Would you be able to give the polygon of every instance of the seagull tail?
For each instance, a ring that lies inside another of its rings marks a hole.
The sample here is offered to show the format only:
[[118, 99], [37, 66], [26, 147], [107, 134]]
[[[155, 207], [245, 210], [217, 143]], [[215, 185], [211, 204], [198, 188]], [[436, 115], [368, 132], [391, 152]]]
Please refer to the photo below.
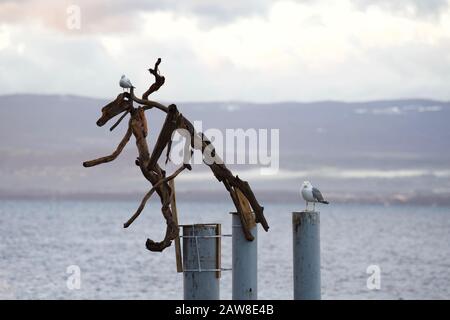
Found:
[[329, 202], [324, 200], [322, 200], [318, 202], [321, 202], [319, 203], [325, 204], [329, 204]]

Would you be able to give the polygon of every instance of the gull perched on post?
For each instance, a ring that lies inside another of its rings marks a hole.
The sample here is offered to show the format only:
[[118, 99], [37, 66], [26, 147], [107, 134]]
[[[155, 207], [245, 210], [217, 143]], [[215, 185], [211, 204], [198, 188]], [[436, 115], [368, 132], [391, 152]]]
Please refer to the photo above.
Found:
[[301, 190], [301, 194], [303, 198], [306, 202], [306, 209], [304, 210], [308, 211], [308, 203], [311, 202], [313, 203], [313, 210], [315, 210], [315, 203], [317, 202], [325, 204], [329, 204], [329, 202], [324, 200], [324, 199], [321, 193], [317, 188], [313, 187], [311, 183], [308, 181], [304, 181]]
[[134, 87], [129, 79], [124, 75], [122, 75], [120, 80], [119, 82], [120, 88], [121, 86], [124, 90], [128, 88], [129, 89], [134, 88]]

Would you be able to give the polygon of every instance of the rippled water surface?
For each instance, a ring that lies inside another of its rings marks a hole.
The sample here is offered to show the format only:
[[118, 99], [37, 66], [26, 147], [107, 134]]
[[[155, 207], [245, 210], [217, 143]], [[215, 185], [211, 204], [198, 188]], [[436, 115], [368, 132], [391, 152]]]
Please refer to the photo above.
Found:
[[[136, 209], [136, 202], [19, 201], [0, 201], [0, 298], [13, 299], [182, 299], [182, 275], [176, 272], [173, 246], [162, 253], [151, 253], [144, 248], [147, 237], [158, 240], [163, 237], [165, 224], [154, 200], [129, 229], [123, 229], [122, 225]], [[322, 295], [324, 299], [450, 299], [450, 208], [435, 207], [331, 205], [321, 208]], [[291, 211], [302, 209], [304, 204], [270, 204], [265, 204], [265, 212], [271, 228], [268, 234], [259, 229], [259, 299], [292, 299], [292, 248]], [[180, 223], [223, 223], [223, 233], [231, 234], [231, 217], [228, 213], [232, 208], [229, 203], [185, 203], [179, 203]], [[378, 265], [381, 270], [381, 290], [369, 290], [366, 285], [367, 275], [366, 270], [369, 265]], [[69, 290], [66, 283], [68, 275], [65, 270], [71, 265], [78, 265], [81, 271], [81, 290]], [[231, 299], [231, 271], [224, 271], [221, 280], [221, 299]], [[222, 267], [231, 267], [231, 238], [223, 238]]]

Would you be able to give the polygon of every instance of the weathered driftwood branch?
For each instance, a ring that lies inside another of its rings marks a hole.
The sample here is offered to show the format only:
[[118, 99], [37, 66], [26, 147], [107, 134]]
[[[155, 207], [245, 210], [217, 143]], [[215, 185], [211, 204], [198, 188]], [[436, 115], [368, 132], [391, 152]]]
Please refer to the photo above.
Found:
[[[128, 228], [140, 214], [144, 208], [146, 204], [146, 203], [159, 185], [165, 182], [168, 182], [176, 177], [185, 169], [191, 170], [191, 166], [189, 165], [183, 165], [183, 166], [176, 170], [172, 175], [161, 180], [153, 186], [151, 190], [146, 194], [142, 200], [140, 205], [134, 215], [124, 224], [124, 228]], [[171, 193], [171, 198], [173, 195], [173, 190]]]
[[[153, 69], [149, 69], [150, 74], [154, 75], [155, 81], [143, 95], [141, 99], [134, 95], [133, 87], [129, 93], [120, 93], [116, 99], [102, 108], [102, 115], [97, 122], [97, 125], [102, 126], [108, 121], [120, 113], [124, 113], [120, 118], [111, 128], [112, 131], [129, 112], [130, 116], [127, 132], [115, 151], [111, 155], [82, 163], [86, 168], [114, 160], [120, 154], [132, 135], [136, 137], [136, 144], [139, 154], [136, 162], [145, 178], [152, 184], [152, 188], [145, 196], [136, 212], [123, 227], [128, 227], [140, 214], [144, 208], [146, 203], [155, 191], [160, 198], [162, 206], [161, 210], [167, 224], [165, 238], [159, 243], [147, 238], [146, 247], [152, 251], [161, 251], [171, 245], [171, 241], [177, 237], [179, 232], [177, 223], [174, 218], [170, 207], [172, 192], [168, 182], [173, 179], [186, 168], [191, 169], [190, 164], [185, 164], [167, 178], [165, 171], [161, 169], [158, 163], [164, 149], [167, 148], [166, 163], [170, 152], [172, 135], [176, 129], [186, 129], [190, 136], [192, 149], [200, 150], [205, 157], [205, 151], [217, 161], [203, 161], [209, 166], [217, 180], [223, 183], [230, 194], [238, 212], [243, 220], [243, 212], [236, 191], [238, 190], [248, 201], [255, 215], [255, 221], [261, 224], [266, 231], [269, 227], [263, 213], [263, 207], [259, 205], [248, 183], [233, 175], [217, 155], [210, 141], [201, 133], [196, 132], [191, 122], [182, 115], [174, 104], [167, 107], [157, 102], [147, 99], [150, 95], [158, 90], [164, 84], [165, 78], [159, 74], [159, 65], [162, 59], [158, 59]], [[150, 157], [149, 150], [146, 139], [148, 132], [145, 111], [154, 108], [158, 109], [166, 113], [166, 118]], [[243, 231], [249, 241], [254, 239], [245, 224], [243, 224]], [[133, 101], [142, 106], [134, 108]]]
[[104, 163], [110, 162], [116, 159], [119, 154], [121, 153], [131, 137], [132, 133], [131, 127], [130, 129], [129, 127], [125, 135], [119, 144], [114, 152], [110, 155], [93, 160], [84, 162], [83, 165], [85, 167], [90, 167], [98, 165]]
[[112, 131], [119, 125], [121, 121], [125, 118], [129, 111], [124, 112], [123, 114], [110, 129], [110, 131]]
[[165, 78], [159, 74], [159, 72], [158, 68], [160, 63], [161, 63], [161, 59], [159, 57], [155, 65], [154, 69], [148, 69], [149, 72], [155, 77], [155, 81], [143, 95], [142, 98], [144, 100], [148, 100], [148, 96], [159, 89], [164, 83], [165, 82]]

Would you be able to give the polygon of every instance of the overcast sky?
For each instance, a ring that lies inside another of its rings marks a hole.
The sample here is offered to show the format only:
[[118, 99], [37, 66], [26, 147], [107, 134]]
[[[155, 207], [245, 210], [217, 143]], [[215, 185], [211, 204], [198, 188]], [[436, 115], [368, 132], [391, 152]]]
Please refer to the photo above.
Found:
[[[163, 59], [161, 70], [166, 77], [166, 84], [157, 95], [158, 99], [177, 101], [242, 100], [260, 102], [285, 101], [305, 101], [329, 99], [349, 101], [394, 98], [420, 97], [450, 100], [450, 1], [444, 0], [305, 0], [301, 1], [251, 0], [204, 1], [98, 0], [59, 1], [51, 0], [0, 0], [0, 94], [20, 93], [77, 94], [111, 99], [119, 92], [118, 81], [122, 73], [127, 74], [140, 92], [144, 92], [151, 79], [147, 70], [159, 56]], [[69, 5], [77, 5], [80, 9], [80, 29], [76, 28], [76, 10]]]

